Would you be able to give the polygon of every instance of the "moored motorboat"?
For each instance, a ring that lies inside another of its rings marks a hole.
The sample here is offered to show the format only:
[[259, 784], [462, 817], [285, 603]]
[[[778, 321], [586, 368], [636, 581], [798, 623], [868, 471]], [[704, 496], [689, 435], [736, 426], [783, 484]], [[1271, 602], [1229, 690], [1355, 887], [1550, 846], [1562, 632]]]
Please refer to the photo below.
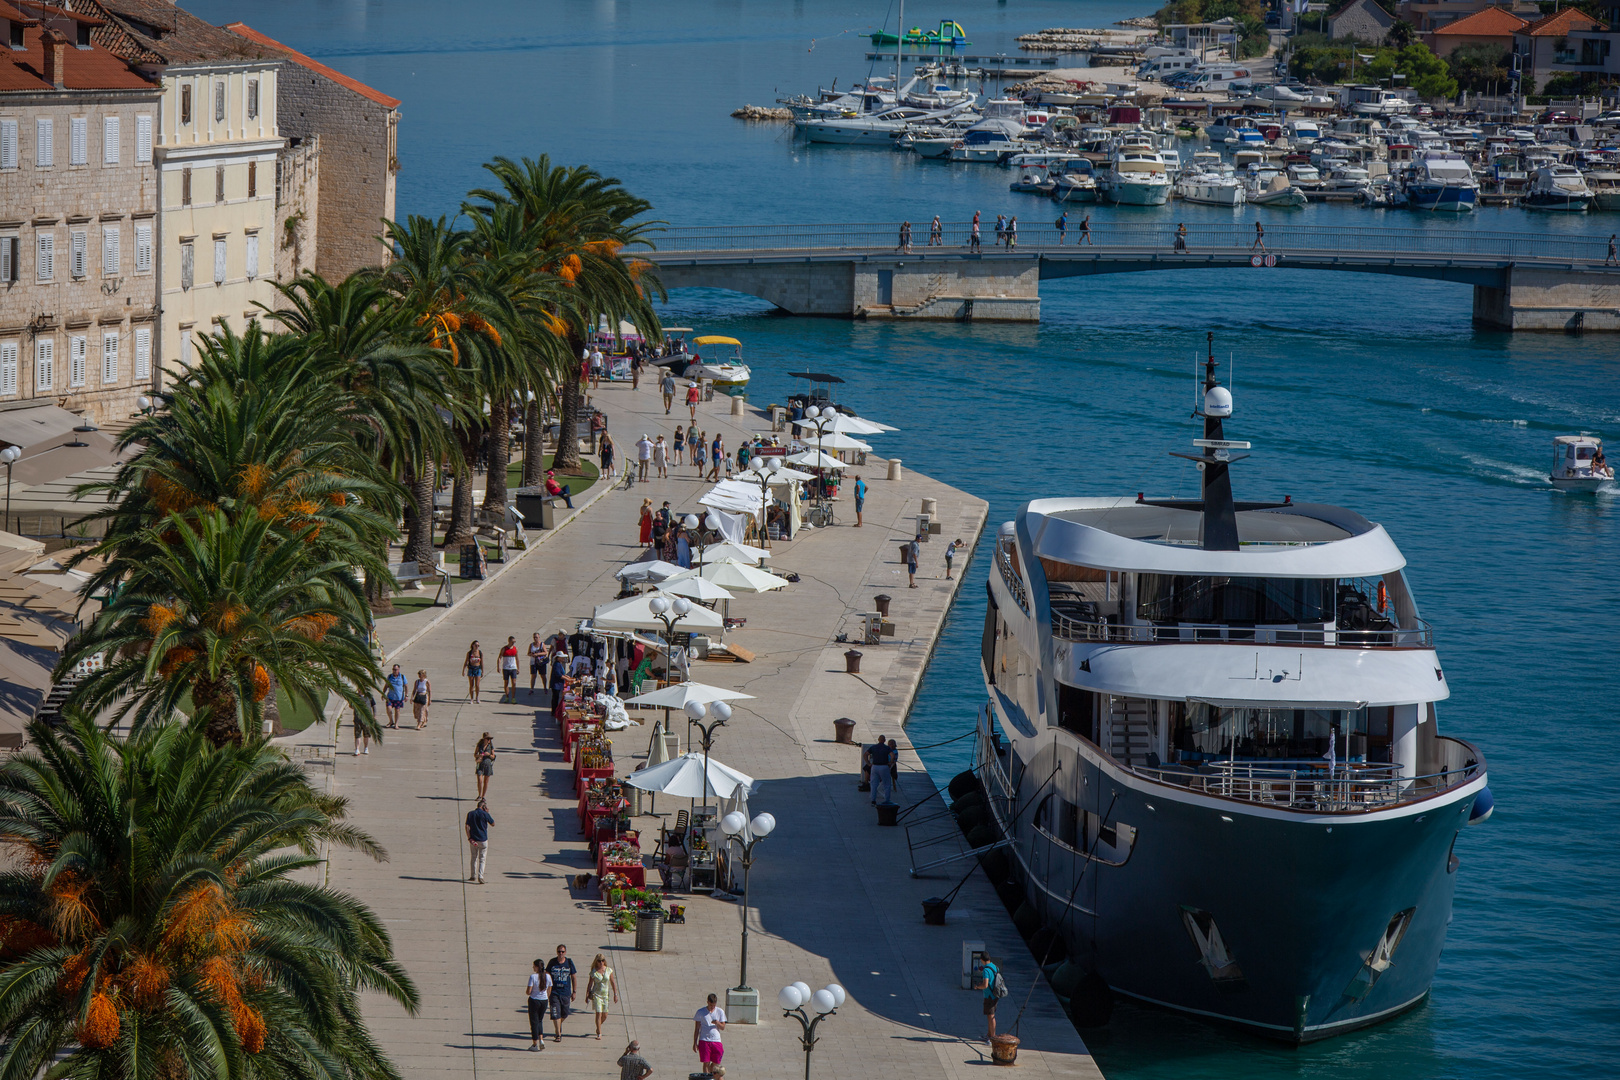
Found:
[[1097, 175], [1097, 189], [1102, 200], [1119, 205], [1159, 206], [1167, 202], [1172, 189], [1165, 162], [1158, 152], [1146, 141], [1126, 140], [1113, 150], [1106, 165]]
[[1580, 172], [1571, 165], [1551, 164], [1537, 169], [1527, 192], [1520, 201], [1520, 206], [1544, 211], [1585, 212], [1593, 203], [1593, 193], [1587, 186]]
[[692, 345], [711, 353], [710, 358], [702, 358], [702, 352], [697, 353], [686, 373], [687, 377], [699, 378], [710, 382], [716, 390], [734, 397], [743, 395], [751, 376], [750, 370], [742, 361], [741, 342], [734, 338], [715, 335], [706, 335], [693, 338]]
[[1555, 436], [1554, 461], [1549, 479], [1553, 486], [1562, 490], [1585, 491], [1589, 492], [1614, 483], [1615, 476], [1613, 467], [1607, 464], [1600, 439], [1593, 436]]

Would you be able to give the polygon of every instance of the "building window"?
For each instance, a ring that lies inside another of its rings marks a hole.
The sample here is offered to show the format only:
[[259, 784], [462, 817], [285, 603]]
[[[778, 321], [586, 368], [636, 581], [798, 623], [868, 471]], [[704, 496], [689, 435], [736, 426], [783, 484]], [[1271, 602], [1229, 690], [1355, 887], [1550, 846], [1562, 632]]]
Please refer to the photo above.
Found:
[[104, 120], [104, 165], [118, 165], [120, 158], [120, 146], [119, 117], [115, 116], [106, 116]]
[[192, 123], [192, 86], [184, 83], [180, 88], [180, 125], [188, 125]]
[[87, 273], [87, 234], [85, 230], [71, 230], [70, 235], [70, 276], [74, 279], [83, 279]]
[[118, 382], [119, 344], [119, 334], [115, 331], [105, 333], [103, 337], [103, 369], [102, 378], [104, 384], [112, 384]]
[[41, 233], [37, 239], [36, 277], [39, 282], [48, 282], [54, 280], [54, 235], [49, 233]]
[[148, 327], [139, 327], [134, 330], [135, 364], [134, 378], [138, 381], [144, 381], [150, 379], [151, 339], [152, 330]]
[[0, 236], [0, 284], [10, 284], [16, 282], [19, 276], [19, 266], [20, 244], [18, 236]]
[[215, 93], [214, 118], [217, 123], [225, 121], [226, 99], [226, 88], [225, 81], [215, 81]]
[[183, 242], [180, 246], [181, 289], [188, 290], [192, 288], [194, 281], [194, 245], [189, 242]]
[[150, 162], [152, 158], [152, 140], [153, 132], [152, 117], [148, 115], [137, 116], [136, 143], [136, 164], [144, 164]]
[[246, 235], [246, 276], [250, 279], [256, 279], [259, 273], [259, 236], [255, 233]]
[[104, 239], [103, 250], [104, 274], [108, 276], [118, 275], [120, 268], [120, 231], [117, 226], [104, 227], [103, 234]]
[[256, 170], [257, 161], [249, 161], [247, 165], [247, 198], [257, 198]]
[[216, 166], [215, 203], [223, 203], [225, 200], [225, 170], [224, 166]]
[[40, 168], [49, 168], [54, 166], [54, 124], [51, 118], [38, 118], [36, 122], [36, 165]]
[[0, 396], [8, 396], [17, 394], [17, 383], [19, 343], [15, 341], [0, 342]]
[[256, 119], [259, 114], [259, 101], [260, 83], [258, 79], [249, 79], [247, 83], [247, 115], [249, 119]]
[[83, 336], [75, 336], [70, 339], [70, 388], [80, 388], [84, 386], [86, 381], [87, 351], [87, 338]]
[[135, 272], [140, 273], [146, 273], [152, 271], [152, 225], [148, 223], [138, 223], [135, 227]]
[[192, 201], [192, 171], [189, 167], [182, 170], [181, 179], [181, 204], [187, 206], [191, 205]]
[[214, 284], [223, 285], [226, 279], [226, 239], [214, 239]]
[[18, 123], [15, 119], [0, 120], [0, 169], [9, 170], [18, 168]]
[[70, 119], [70, 165], [87, 165], [87, 118], [81, 117], [76, 117]]
[[11, 49], [18, 51], [26, 51], [26, 46], [24, 35], [24, 26], [18, 22], [12, 20], [9, 24], [9, 40]]
[[36, 342], [36, 389], [40, 391], [50, 391], [54, 384], [54, 339], [38, 338]]

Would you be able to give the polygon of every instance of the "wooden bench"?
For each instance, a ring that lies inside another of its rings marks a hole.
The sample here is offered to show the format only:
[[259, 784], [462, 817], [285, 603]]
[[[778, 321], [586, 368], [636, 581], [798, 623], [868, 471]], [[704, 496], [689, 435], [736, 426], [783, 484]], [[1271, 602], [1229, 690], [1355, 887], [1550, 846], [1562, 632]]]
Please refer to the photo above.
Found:
[[454, 607], [452, 578], [442, 561], [431, 568], [429, 572], [423, 573], [418, 561], [407, 561], [390, 565], [389, 570], [395, 581], [402, 584], [436, 579], [438, 585], [433, 604], [438, 605], [441, 596], [445, 598], [445, 607]]

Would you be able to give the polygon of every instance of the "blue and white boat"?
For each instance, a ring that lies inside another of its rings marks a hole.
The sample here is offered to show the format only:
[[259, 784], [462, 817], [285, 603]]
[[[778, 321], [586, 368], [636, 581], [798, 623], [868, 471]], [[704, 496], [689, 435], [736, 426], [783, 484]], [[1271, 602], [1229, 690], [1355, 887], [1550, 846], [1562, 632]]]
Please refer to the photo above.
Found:
[[1450, 695], [1447, 676], [1389, 533], [1352, 510], [1323, 504], [1234, 501], [1229, 470], [1249, 444], [1224, 437], [1233, 402], [1209, 356], [1201, 390], [1203, 431], [1190, 454], [1202, 478], [1200, 498], [1095, 497], [1036, 499], [999, 529], [984, 624], [981, 657], [988, 701], [979, 714], [974, 775], [952, 781], [953, 796], [982, 789], [992, 842], [975, 844], [994, 880], [1015, 882], [1039, 918], [1095, 987], [1293, 1043], [1322, 1039], [1388, 1019], [1428, 995], [1450, 922], [1465, 828], [1491, 814], [1484, 755], [1472, 744], [1440, 731], [1436, 706]]
[[1404, 187], [1408, 208], [1416, 210], [1447, 212], [1468, 212], [1474, 209], [1478, 186], [1469, 163], [1458, 153], [1451, 151], [1426, 151], [1411, 165]]

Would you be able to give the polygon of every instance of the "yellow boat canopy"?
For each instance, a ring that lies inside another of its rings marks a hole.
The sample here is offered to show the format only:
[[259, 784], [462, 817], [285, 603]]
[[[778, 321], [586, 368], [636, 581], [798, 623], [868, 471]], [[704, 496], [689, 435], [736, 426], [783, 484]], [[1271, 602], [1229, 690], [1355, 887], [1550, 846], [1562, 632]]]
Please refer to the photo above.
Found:
[[741, 342], [734, 338], [719, 336], [701, 336], [693, 339], [693, 343], [700, 345], [722, 344], [740, 346]]

